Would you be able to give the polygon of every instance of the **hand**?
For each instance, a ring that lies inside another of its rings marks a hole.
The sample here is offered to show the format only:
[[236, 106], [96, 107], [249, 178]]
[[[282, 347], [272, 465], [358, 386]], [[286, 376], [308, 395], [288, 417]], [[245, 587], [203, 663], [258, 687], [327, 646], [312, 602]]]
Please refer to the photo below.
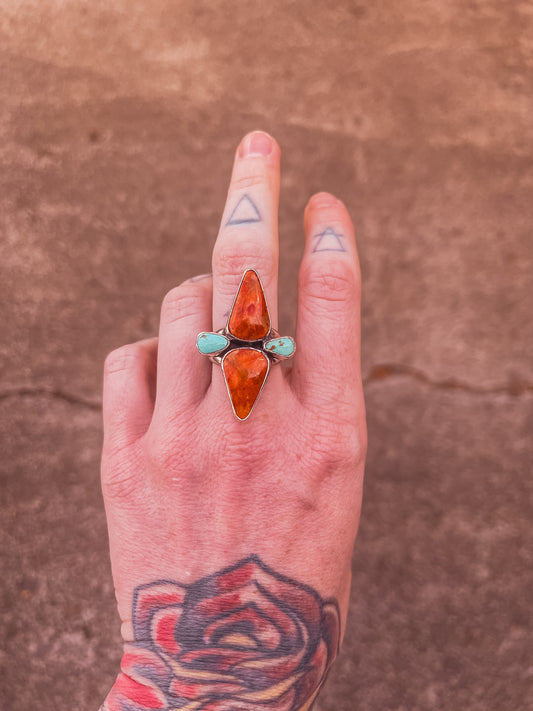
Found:
[[103, 707], [111, 711], [146, 709], [221, 711], [252, 709], [299, 711], [310, 709], [338, 649], [348, 607], [351, 557], [360, 511], [366, 439], [365, 418], [360, 369], [360, 275], [352, 224], [343, 203], [326, 193], [315, 195], [304, 210], [306, 245], [300, 270], [296, 348], [292, 369], [274, 365], [252, 413], [244, 422], [233, 415], [221, 368], [197, 352], [196, 334], [224, 327], [244, 270], [253, 266], [261, 278], [273, 327], [277, 328], [279, 146], [266, 134], [255, 132], [243, 138], [236, 155], [229, 192], [212, 260], [213, 274], [190, 279], [168, 293], [162, 304], [159, 337], [126, 346], [110, 354], [105, 363], [102, 481], [109, 531], [112, 568], [125, 648], [121, 672]]

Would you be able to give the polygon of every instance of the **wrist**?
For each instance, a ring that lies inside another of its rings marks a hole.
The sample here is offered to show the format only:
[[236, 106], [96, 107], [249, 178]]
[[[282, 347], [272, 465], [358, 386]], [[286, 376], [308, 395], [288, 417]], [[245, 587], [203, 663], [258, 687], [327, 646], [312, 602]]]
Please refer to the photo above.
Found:
[[256, 557], [252, 556], [230, 567], [188, 585], [167, 581], [156, 581], [138, 587], [134, 594], [132, 619], [134, 635], [134, 643], [125, 643], [120, 674], [103, 707], [105, 711], [185, 708], [189, 711], [219, 711], [261, 708], [273, 711], [303, 711], [310, 708], [338, 651], [340, 630], [340, 617], [337, 601], [323, 599], [310, 587], [276, 573]]

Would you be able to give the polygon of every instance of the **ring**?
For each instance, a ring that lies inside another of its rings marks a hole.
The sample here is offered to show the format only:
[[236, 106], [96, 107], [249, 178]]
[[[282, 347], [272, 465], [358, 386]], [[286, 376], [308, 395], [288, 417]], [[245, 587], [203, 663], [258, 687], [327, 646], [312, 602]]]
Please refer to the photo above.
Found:
[[283, 337], [272, 327], [264, 293], [260, 278], [255, 269], [249, 268], [243, 274], [225, 327], [216, 332], [201, 332], [197, 337], [197, 347], [200, 353], [209, 357], [211, 361], [221, 365], [233, 411], [236, 417], [242, 421], [248, 418], [266, 381], [271, 366], [293, 356], [295, 352], [295, 341], [290, 337]]

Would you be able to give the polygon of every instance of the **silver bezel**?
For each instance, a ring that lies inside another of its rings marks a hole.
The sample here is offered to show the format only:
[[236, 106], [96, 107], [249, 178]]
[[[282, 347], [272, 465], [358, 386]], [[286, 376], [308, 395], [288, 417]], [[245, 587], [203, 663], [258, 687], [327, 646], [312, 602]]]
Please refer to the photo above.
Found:
[[[230, 349], [225, 353], [221, 360], [221, 366], [226, 387], [234, 415], [241, 423], [249, 418], [257, 402], [266, 382], [270, 371], [271, 363], [270, 359], [266, 355], [264, 351], [260, 349], [247, 346]], [[267, 370], [260, 389], [252, 406], [247, 416], [244, 418], [239, 417], [236, 413], [227, 380], [224, 373], [224, 361], [226, 357], [230, 352], [237, 350], [253, 350], [260, 353], [266, 357], [267, 365]]]
[[239, 421], [245, 421], [251, 414], [267, 380], [271, 365], [273, 365], [293, 357], [296, 351], [296, 345], [292, 337], [293, 347], [293, 352], [288, 356], [284, 356], [265, 349], [265, 344], [269, 341], [281, 337], [279, 332], [271, 326], [268, 332], [264, 338], [253, 341], [245, 341], [237, 338], [229, 331], [229, 323], [242, 283], [247, 272], [252, 271], [256, 274], [262, 289], [265, 300], [269, 321], [271, 320], [268, 304], [261, 279], [257, 271], [252, 267], [246, 267], [244, 270], [233, 300], [232, 305], [227, 318], [226, 324], [223, 328], [210, 332], [222, 335], [226, 337], [228, 341], [227, 345], [218, 351], [208, 354], [202, 353], [196, 343], [198, 351], [205, 357], [207, 357], [214, 363], [218, 365], [223, 369], [223, 360], [228, 353], [233, 350], [246, 348], [259, 351], [267, 357], [268, 367], [263, 383], [255, 401], [247, 417], [242, 419], [235, 413], [231, 396], [225, 376], [224, 377], [233, 412]]

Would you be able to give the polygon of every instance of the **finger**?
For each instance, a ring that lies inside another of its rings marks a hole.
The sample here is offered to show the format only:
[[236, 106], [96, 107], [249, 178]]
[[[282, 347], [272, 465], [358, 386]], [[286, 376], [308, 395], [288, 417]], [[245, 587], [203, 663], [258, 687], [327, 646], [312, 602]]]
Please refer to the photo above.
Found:
[[108, 452], [126, 447], [143, 435], [149, 427], [154, 406], [155, 393], [157, 349], [158, 338], [151, 338], [118, 348], [110, 353], [106, 359], [104, 369], [103, 408], [104, 434], [104, 450]]
[[227, 200], [218, 236], [213, 252], [213, 325], [215, 330], [225, 326], [244, 270], [249, 267], [254, 268], [260, 277], [264, 290], [272, 326], [277, 326], [278, 214], [280, 149], [274, 139], [265, 133], [257, 131], [244, 137], [236, 153]]
[[167, 293], [162, 304], [160, 322], [157, 373], [156, 416], [163, 413], [165, 417], [180, 416], [182, 412], [202, 399], [211, 379], [211, 363], [199, 354], [196, 343], [199, 332], [211, 330], [212, 276], [209, 274], [187, 280]]
[[291, 382], [300, 399], [309, 403], [314, 407], [335, 408], [342, 402], [351, 403], [361, 394], [360, 353], [360, 272], [352, 223], [344, 204], [328, 193], [320, 193], [312, 197], [305, 210], [304, 221], [306, 244], [299, 275], [297, 338], [297, 348]]

